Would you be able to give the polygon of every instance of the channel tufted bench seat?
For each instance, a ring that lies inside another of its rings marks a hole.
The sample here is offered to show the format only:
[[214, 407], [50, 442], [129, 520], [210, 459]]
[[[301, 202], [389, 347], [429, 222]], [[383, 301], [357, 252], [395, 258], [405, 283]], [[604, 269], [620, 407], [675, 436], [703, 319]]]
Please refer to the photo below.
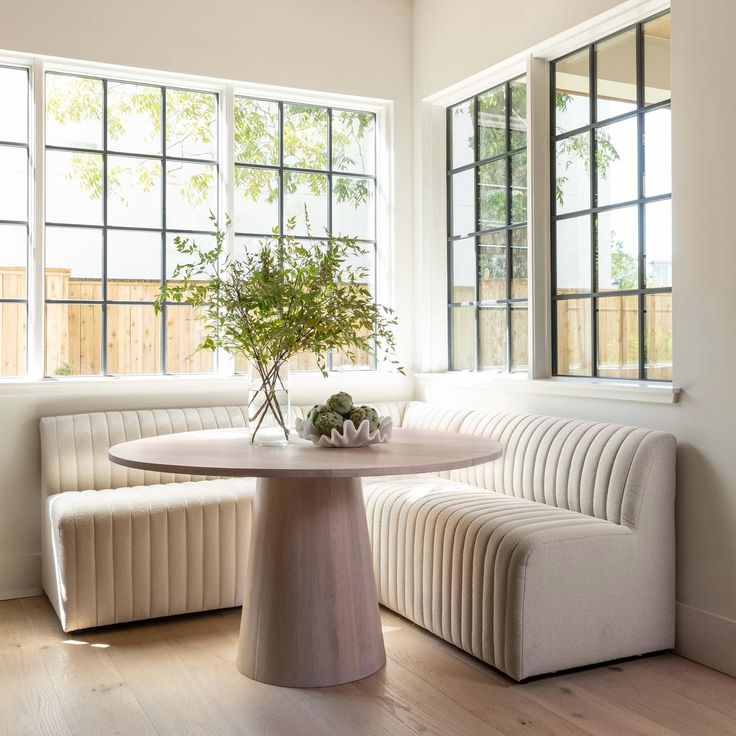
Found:
[[[65, 632], [149, 618], [237, 606], [242, 603], [250, 535], [251, 503], [256, 479], [225, 479], [161, 473], [128, 468], [109, 462], [108, 448], [124, 441], [171, 433], [246, 426], [246, 407], [198, 408], [102, 412], [42, 418], [40, 422], [43, 497], [42, 514], [42, 585], [60, 620]], [[381, 413], [389, 415], [400, 425], [405, 403], [374, 403]], [[301, 417], [307, 406], [293, 412]]]
[[[403, 427], [487, 436], [500, 440], [505, 452], [495, 463], [439, 474], [364, 479], [364, 492], [380, 603], [518, 680], [572, 667], [668, 648], [674, 645], [674, 508], [675, 440], [670, 434], [630, 427], [532, 415], [483, 413], [411, 402], [378, 405]], [[108, 463], [107, 448], [118, 442], [159, 433], [244, 425], [244, 408], [227, 408], [103, 413], [50, 418], [41, 421], [45, 505], [43, 522], [44, 586], [66, 631], [151, 617], [240, 605], [249, 537], [252, 482], [247, 479], [201, 479], [131, 470]]]
[[368, 479], [364, 486], [380, 603], [516, 679], [674, 647], [675, 585], [674, 505], [675, 489], [675, 438], [670, 434], [637, 428], [533, 415], [489, 414], [468, 410], [443, 409], [412, 401], [405, 412], [402, 426], [493, 437], [505, 448], [502, 457], [493, 463], [434, 475]]
[[105, 412], [44, 418], [40, 421], [44, 496], [42, 534], [43, 586], [66, 632], [121, 622], [238, 605], [242, 599], [244, 566], [249, 539], [252, 484], [231, 480], [209, 479], [128, 469], [111, 463], [106, 455], [111, 445], [142, 437], [203, 429], [246, 426], [246, 414], [242, 406], [199, 409]]

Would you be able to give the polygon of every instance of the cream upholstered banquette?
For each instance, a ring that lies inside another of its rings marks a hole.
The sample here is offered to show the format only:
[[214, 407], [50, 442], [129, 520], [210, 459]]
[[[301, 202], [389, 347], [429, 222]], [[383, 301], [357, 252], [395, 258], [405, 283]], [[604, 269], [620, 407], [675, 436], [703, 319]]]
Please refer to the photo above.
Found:
[[[42, 418], [40, 422], [43, 496], [42, 551], [43, 586], [66, 632], [128, 621], [241, 605], [250, 533], [251, 500], [255, 479], [222, 479], [168, 474], [132, 469], [110, 463], [107, 452], [112, 445], [139, 438], [171, 433], [246, 426], [245, 406], [103, 412]], [[391, 415], [400, 424], [403, 404], [376, 404], [382, 413]]]
[[[644, 429], [534, 415], [491, 414], [412, 403], [379, 405], [400, 426], [494, 437], [504, 446], [503, 458], [487, 465], [435, 475], [364, 479], [364, 492], [380, 603], [519, 680], [542, 673], [668, 648], [674, 645], [674, 519], [675, 441], [671, 435]], [[250, 526], [250, 499], [254, 483], [248, 479], [201, 479], [132, 470], [112, 465], [106, 457], [110, 444], [153, 434], [244, 425], [243, 408], [222, 408], [99, 413], [42, 419], [41, 426], [45, 500], [43, 526], [44, 586], [66, 631], [151, 617], [237, 605], [241, 602]]]

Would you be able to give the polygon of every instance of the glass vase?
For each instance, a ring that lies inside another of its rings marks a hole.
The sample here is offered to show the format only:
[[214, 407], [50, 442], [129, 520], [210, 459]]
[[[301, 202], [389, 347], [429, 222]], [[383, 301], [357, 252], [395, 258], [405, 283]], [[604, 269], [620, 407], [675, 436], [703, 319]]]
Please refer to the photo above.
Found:
[[288, 360], [277, 364], [266, 365], [249, 363], [249, 373], [248, 418], [251, 435], [251, 442], [256, 445], [281, 445], [289, 442], [290, 403], [289, 396], [289, 380], [290, 366]]

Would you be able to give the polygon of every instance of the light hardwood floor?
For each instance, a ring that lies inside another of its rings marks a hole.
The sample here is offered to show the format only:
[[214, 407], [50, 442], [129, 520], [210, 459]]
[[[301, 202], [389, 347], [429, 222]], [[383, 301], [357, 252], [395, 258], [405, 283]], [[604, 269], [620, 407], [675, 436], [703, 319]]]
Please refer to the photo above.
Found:
[[283, 689], [257, 683], [242, 676], [233, 665], [239, 627], [239, 609], [156, 620], [69, 635], [62, 632], [47, 599], [38, 597], [0, 603], [0, 735], [96, 736], [164, 734], [173, 736], [243, 734], [250, 736], [456, 736], [535, 734], [617, 736], [727, 736], [736, 735], [736, 680], [671, 654], [655, 655], [533, 680], [521, 686], [394, 614], [382, 611], [388, 662], [386, 668], [360, 682], [332, 688], [309, 690]]

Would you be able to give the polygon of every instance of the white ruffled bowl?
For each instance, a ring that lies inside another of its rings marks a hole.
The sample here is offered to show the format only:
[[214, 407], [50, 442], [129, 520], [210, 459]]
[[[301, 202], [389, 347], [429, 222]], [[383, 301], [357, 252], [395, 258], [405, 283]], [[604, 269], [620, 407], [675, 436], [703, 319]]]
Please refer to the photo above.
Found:
[[343, 431], [339, 432], [333, 428], [330, 436], [321, 435], [309, 420], [297, 418], [295, 424], [298, 436], [311, 441], [317, 447], [334, 447], [338, 448], [361, 447], [386, 442], [392, 437], [392, 419], [388, 417], [381, 417], [379, 421], [379, 427], [371, 433], [368, 419], [363, 420], [357, 428], [352, 421], [346, 420], [343, 426]]

